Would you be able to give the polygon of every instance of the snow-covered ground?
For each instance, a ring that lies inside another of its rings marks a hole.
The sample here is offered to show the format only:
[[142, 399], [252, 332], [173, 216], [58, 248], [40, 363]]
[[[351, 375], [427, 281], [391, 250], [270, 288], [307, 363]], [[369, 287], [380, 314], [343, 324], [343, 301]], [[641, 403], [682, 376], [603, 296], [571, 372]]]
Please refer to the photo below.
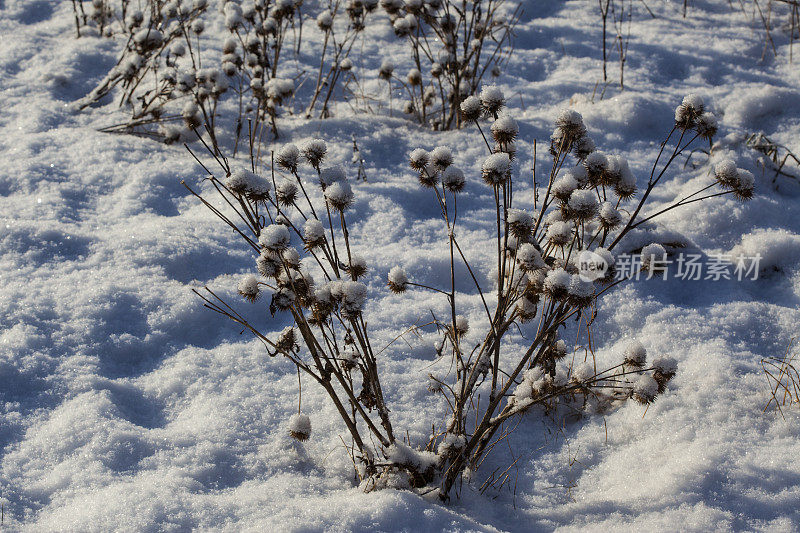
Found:
[[[360, 492], [339, 437], [344, 429], [322, 390], [305, 383], [303, 405], [313, 424], [312, 438], [301, 445], [286, 436], [286, 422], [296, 409], [296, 374], [288, 361], [269, 358], [260, 344], [204, 308], [189, 289], [207, 284], [232, 297], [239, 277], [253, 268], [252, 254], [179, 184], [199, 182], [200, 170], [182, 147], [95, 131], [126, 118], [112, 103], [77, 114], [69, 104], [89, 92], [115, 62], [119, 44], [107, 39], [75, 38], [70, 2], [53, 0], [0, 0], [0, 487], [5, 530], [370, 530], [606, 530], [695, 531], [800, 529], [800, 418], [797, 407], [764, 413], [769, 391], [759, 360], [784, 353], [800, 324], [800, 188], [791, 180], [764, 175], [742, 138], [758, 130], [800, 154], [800, 66], [788, 63], [788, 39], [777, 33], [778, 57], [762, 60], [763, 38], [758, 25], [724, 0], [694, 1], [685, 20], [678, 0], [647, 2], [658, 17], [650, 19], [637, 1], [623, 94], [610, 84], [603, 99], [591, 97], [601, 73], [599, 14], [593, 1], [526, 0], [511, 65], [499, 79], [520, 122], [520, 181], [530, 174], [532, 140], [547, 141], [556, 110], [569, 104], [583, 114], [592, 136], [603, 150], [627, 155], [642, 184], [681, 97], [699, 92], [720, 116], [722, 146], [756, 174], [756, 198], [743, 204], [727, 195], [671, 212], [660, 220], [663, 232], [701, 254], [760, 253], [762, 272], [758, 281], [639, 281], [618, 287], [602, 302], [594, 329], [599, 357], [612, 356], [633, 336], [651, 352], [675, 357], [681, 366], [668, 391], [646, 410], [633, 402], [608, 415], [561, 424], [533, 410], [523, 418], [504, 450], [496, 452], [447, 506], [405, 491]], [[444, 302], [417, 292], [394, 296], [385, 289], [386, 272], [397, 263], [414, 276], [437, 276], [447, 261], [435, 204], [405, 165], [410, 149], [449, 144], [468, 175], [461, 238], [477, 263], [490, 259], [487, 227], [492, 215], [478, 171], [485, 148], [473, 129], [435, 134], [387, 113], [357, 116], [341, 105], [335, 118], [324, 121], [281, 120], [282, 142], [322, 135], [336, 161], [349, 163], [353, 133], [366, 160], [368, 183], [357, 183], [352, 235], [357, 251], [368, 260], [371, 300], [366, 313], [379, 347]], [[379, 358], [395, 426], [420, 444], [444, 407], [425, 390], [433, 353], [429, 340], [393, 343]], [[372, 29], [355, 65], [372, 80], [384, 53], [403, 65], [402, 46], [384, 23]], [[654, 209], [693, 189], [707, 170], [700, 154], [697, 168], [677, 166], [656, 196]], [[499, 490], [478, 493], [482, 480], [516, 460], [511, 482]], [[238, 303], [268, 330], [279, 331], [286, 323], [257, 316], [255, 308]]]

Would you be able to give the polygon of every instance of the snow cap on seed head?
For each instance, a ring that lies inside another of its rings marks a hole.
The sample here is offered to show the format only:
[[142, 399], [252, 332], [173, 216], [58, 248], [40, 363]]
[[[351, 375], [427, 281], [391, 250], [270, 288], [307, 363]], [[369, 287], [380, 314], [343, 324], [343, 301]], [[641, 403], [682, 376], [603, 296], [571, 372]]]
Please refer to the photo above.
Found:
[[169, 52], [173, 55], [177, 57], [182, 57], [186, 52], [186, 48], [182, 42], [176, 41], [171, 44]]
[[312, 248], [322, 245], [325, 240], [325, 234], [323, 225], [318, 219], [310, 218], [305, 223], [303, 229], [303, 238], [307, 247]]
[[595, 192], [591, 190], [580, 189], [572, 192], [568, 201], [568, 211], [570, 215], [579, 220], [587, 220], [595, 216], [598, 210], [598, 200]]
[[502, 113], [494, 122], [491, 127], [491, 133], [496, 141], [503, 144], [513, 142], [519, 131], [519, 127], [514, 119], [507, 113]]
[[496, 85], [490, 85], [483, 88], [480, 94], [480, 98], [482, 106], [488, 114], [497, 114], [505, 104], [505, 98], [502, 91]]
[[409, 155], [409, 160], [411, 168], [417, 171], [423, 171], [427, 166], [429, 162], [430, 158], [430, 154], [425, 150], [421, 148], [415, 148]]
[[276, 345], [276, 349], [280, 352], [288, 353], [294, 351], [296, 343], [296, 334], [294, 328], [290, 326], [286, 326], [280, 333]]
[[548, 272], [544, 282], [544, 292], [554, 300], [558, 300], [562, 299], [568, 295], [570, 284], [572, 280], [571, 275], [562, 268], [558, 268]]
[[394, 20], [393, 27], [395, 34], [399, 37], [404, 37], [408, 35], [412, 30], [411, 24], [409, 20], [405, 17], [400, 17]]
[[665, 391], [667, 384], [675, 375], [677, 371], [677, 363], [674, 358], [662, 356], [654, 360], [652, 364], [654, 370], [653, 377], [658, 384], [658, 392], [661, 393]]
[[456, 333], [458, 336], [462, 336], [466, 334], [469, 330], [469, 323], [467, 318], [462, 315], [458, 315], [455, 319], [455, 323]]
[[571, 141], [576, 140], [584, 135], [586, 131], [582, 115], [578, 112], [572, 109], [562, 109], [559, 113], [555, 121], [556, 128], [561, 135], [559, 137], [566, 138]]
[[562, 221], [553, 221], [549, 226], [546, 232], [546, 239], [552, 244], [556, 246], [564, 246], [572, 240], [573, 236], [574, 226], [568, 222]]
[[443, 170], [451, 165], [454, 159], [450, 148], [443, 146], [436, 146], [430, 153], [430, 163], [438, 170]]
[[690, 128], [694, 126], [697, 120], [704, 113], [704, 101], [698, 94], [690, 94], [685, 96], [681, 104], [677, 106], [675, 113], [675, 121], [677, 126], [684, 128]]
[[202, 124], [203, 118], [198, 106], [195, 102], [189, 101], [182, 107], [181, 115], [185, 123], [189, 129], [196, 129]]
[[342, 180], [343, 181], [336, 181], [329, 185], [327, 187], [324, 194], [326, 201], [330, 207], [339, 211], [346, 211], [352, 204], [354, 197], [351, 187], [346, 181]]
[[277, 152], [276, 157], [278, 164], [282, 167], [292, 172], [296, 172], [300, 154], [300, 152], [296, 145], [290, 143], [285, 145]]
[[269, 278], [276, 278], [283, 270], [280, 258], [276, 252], [265, 250], [260, 251], [262, 252], [256, 260], [257, 271], [263, 276]]
[[575, 155], [579, 160], [583, 160], [590, 154], [596, 150], [596, 145], [590, 137], [584, 135], [576, 140], [573, 145], [574, 146], [573, 150]]
[[249, 302], [255, 302], [258, 298], [260, 294], [260, 289], [257, 278], [252, 275], [248, 275], [242, 279], [238, 285], [237, 289], [240, 295]]
[[333, 18], [331, 13], [329, 10], [325, 10], [318, 15], [316, 19], [317, 26], [324, 31], [330, 30], [332, 26], [333, 22]]
[[379, 73], [379, 77], [385, 80], [391, 79], [394, 69], [394, 65], [389, 59], [384, 59], [380, 66]]
[[288, 229], [286, 226], [277, 224], [272, 224], [260, 230], [259, 239], [259, 244], [265, 249], [271, 251], [280, 251], [286, 248], [290, 242], [290, 234]]
[[462, 170], [454, 166], [450, 166], [443, 171], [441, 177], [444, 187], [448, 190], [455, 193], [462, 191], [465, 184], [465, 177]]
[[531, 300], [528, 296], [524, 295], [518, 300], [515, 308], [522, 322], [526, 322], [532, 320], [536, 316], [538, 308], [538, 301]]
[[463, 118], [468, 121], [476, 120], [480, 117], [483, 110], [480, 98], [473, 95], [468, 97], [460, 103], [460, 108]]
[[642, 374], [634, 383], [632, 391], [632, 398], [643, 405], [648, 404], [654, 401], [658, 393], [658, 382], [650, 374]]
[[268, 196], [271, 186], [268, 180], [244, 168], [240, 168], [232, 171], [230, 175], [225, 180], [225, 185], [232, 193], [246, 195], [255, 200], [263, 200]]
[[311, 434], [311, 422], [309, 417], [304, 414], [295, 414], [289, 419], [288, 430], [290, 436], [295, 439], [302, 442], [307, 440]]
[[407, 276], [404, 270], [399, 266], [395, 266], [389, 271], [388, 278], [388, 285], [391, 291], [395, 293], [401, 293], [406, 290], [408, 282]]
[[600, 225], [603, 229], [610, 230], [619, 226], [622, 222], [622, 215], [612, 202], [605, 202], [601, 203], [598, 214]]
[[615, 186], [622, 178], [622, 167], [627, 164], [627, 160], [623, 157], [618, 155], [611, 154], [606, 156], [606, 165], [600, 177], [600, 183], [604, 185]]
[[543, 259], [540, 253], [532, 243], [523, 243], [517, 251], [516, 259], [523, 271], [528, 272], [540, 269], [545, 268], [546, 264]]
[[287, 180], [282, 180], [276, 187], [276, 198], [281, 205], [287, 207], [293, 205], [297, 196], [297, 186], [295, 182]]
[[734, 195], [741, 200], [747, 200], [752, 198], [754, 189], [754, 176], [750, 171], [739, 168], [738, 170], [738, 183], [734, 190]]
[[593, 367], [591, 363], [585, 362], [576, 365], [572, 370], [572, 379], [578, 383], [582, 383], [591, 380], [596, 374]]
[[754, 177], [749, 171], [736, 167], [734, 161], [730, 160], [722, 160], [714, 166], [715, 177], [719, 184], [725, 189], [734, 191], [735, 196], [743, 200], [751, 198], [753, 193], [754, 183]]
[[202, 34], [205, 28], [205, 24], [201, 19], [197, 19], [192, 22], [191, 27], [192, 32], [193, 32], [198, 35]]
[[569, 303], [577, 307], [585, 307], [590, 304], [594, 295], [594, 286], [592, 282], [583, 278], [580, 274], [573, 274], [571, 277], [568, 289], [568, 295]]
[[485, 182], [490, 185], [496, 185], [505, 181], [510, 177], [511, 167], [510, 158], [508, 154], [500, 152], [492, 154], [486, 158], [482, 166], [482, 175]]
[[589, 184], [589, 179], [587, 170], [585, 166], [582, 164], [567, 170], [566, 174], [571, 175], [577, 182], [579, 187], [583, 187]]
[[533, 229], [534, 223], [534, 217], [529, 213], [520, 209], [508, 209], [507, 219], [512, 235], [518, 239], [527, 239], [530, 235]]
[[716, 179], [723, 187], [730, 188], [735, 187], [738, 182], [738, 170], [734, 161], [727, 159], [719, 162], [715, 165], [714, 170]]
[[642, 368], [645, 366], [647, 353], [645, 348], [639, 340], [634, 340], [627, 344], [623, 352], [624, 358], [623, 362], [627, 366], [638, 368]]
[[652, 364], [656, 372], [659, 372], [666, 375], [674, 375], [677, 371], [677, 362], [674, 358], [663, 356], [655, 359]]
[[291, 247], [287, 247], [280, 254], [283, 260], [286, 264], [292, 268], [299, 268], [301, 258], [299, 252], [295, 248]]
[[566, 172], [557, 179], [553, 183], [551, 192], [555, 198], [563, 202], [567, 202], [574, 191], [579, 188], [579, 184], [571, 172]]
[[594, 184], [599, 182], [602, 175], [606, 170], [608, 163], [607, 155], [601, 152], [595, 151], [590, 154], [584, 159], [583, 164], [590, 182]]
[[318, 168], [325, 156], [327, 151], [327, 145], [322, 139], [312, 139], [307, 141], [302, 145], [301, 150], [304, 157], [313, 168]]
[[546, 226], [552, 224], [556, 222], [564, 222], [565, 219], [563, 215], [563, 211], [559, 209], [560, 210], [549, 210], [545, 216], [544, 221]]
[[335, 165], [337, 166], [327, 167], [320, 170], [320, 182], [323, 188], [325, 188], [337, 182], [346, 181], [346, 175], [344, 170], [341, 166]]
[[700, 136], [709, 140], [717, 133], [718, 127], [718, 122], [716, 116], [710, 112], [705, 112], [697, 119], [696, 130]]
[[367, 264], [365, 259], [361, 256], [356, 254], [352, 254], [350, 258], [349, 265], [347, 268], [347, 272], [348, 272], [354, 281], [361, 277], [366, 273], [367, 269]]
[[342, 311], [345, 316], [353, 316], [361, 312], [366, 301], [367, 293], [367, 287], [363, 283], [356, 281], [343, 281], [338, 288], [338, 292]]
[[614, 191], [621, 199], [625, 200], [630, 198], [636, 193], [636, 179], [628, 164], [628, 160], [617, 155], [617, 160], [620, 172], [619, 179], [614, 185]]

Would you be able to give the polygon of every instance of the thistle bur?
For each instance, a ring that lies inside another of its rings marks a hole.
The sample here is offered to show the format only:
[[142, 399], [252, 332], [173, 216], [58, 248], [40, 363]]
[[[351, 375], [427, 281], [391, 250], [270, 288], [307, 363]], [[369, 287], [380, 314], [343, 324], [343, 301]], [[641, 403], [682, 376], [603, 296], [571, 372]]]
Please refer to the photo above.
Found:
[[496, 115], [505, 105], [505, 97], [500, 89], [494, 85], [491, 85], [484, 87], [480, 94], [480, 98], [481, 104], [485, 112], [490, 115]]
[[290, 419], [288, 425], [288, 432], [291, 437], [301, 442], [308, 440], [311, 434], [311, 422], [309, 416], [302, 414], [295, 414]]
[[408, 284], [408, 279], [406, 273], [402, 268], [395, 266], [389, 271], [388, 278], [388, 286], [392, 292], [397, 293], [405, 292]]

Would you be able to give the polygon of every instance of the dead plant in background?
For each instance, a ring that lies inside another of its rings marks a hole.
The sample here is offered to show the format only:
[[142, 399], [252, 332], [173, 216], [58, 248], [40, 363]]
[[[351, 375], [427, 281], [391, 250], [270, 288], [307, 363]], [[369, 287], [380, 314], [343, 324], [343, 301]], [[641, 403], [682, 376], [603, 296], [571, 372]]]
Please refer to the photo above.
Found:
[[[120, 34], [126, 41], [117, 64], [98, 86], [77, 104], [82, 109], [99, 102], [116, 90], [119, 94], [119, 105], [131, 108], [131, 120], [102, 129], [108, 132], [137, 134], [160, 139], [170, 143], [194, 138], [193, 131], [203, 124], [211, 137], [216, 136], [222, 100], [227, 98], [236, 101], [234, 154], [246, 125], [263, 137], [266, 131], [278, 137], [277, 118], [283, 113], [292, 112], [299, 80], [286, 76], [284, 63], [303, 52], [319, 56], [319, 67], [312, 89], [301, 95], [308, 97], [304, 115], [325, 118], [331, 115], [333, 102], [346, 96], [344, 86], [355, 80], [355, 68], [349, 56], [364, 29], [367, 17], [377, 6], [377, 0], [332, 1], [315, 17], [316, 24], [305, 32], [318, 31], [324, 36], [319, 51], [313, 39], [303, 39], [303, 20], [310, 15], [301, 13], [302, 0], [258, 0], [242, 3], [227, 1], [221, 2], [221, 16], [231, 36], [221, 42], [201, 37], [212, 14], [206, 0], [146, 0], [146, 10], [132, 11], [128, 0], [123, 0], [117, 9], [112, 8], [110, 0], [97, 1], [93, 13], [103, 14], [98, 23], [102, 28], [121, 17], [125, 18], [121, 32], [103, 32], [110, 35]], [[83, 2], [73, 3], [80, 36]]]
[[382, 0], [381, 5], [390, 17], [396, 35], [408, 42], [414, 66], [408, 73], [398, 75], [389, 61], [381, 66], [379, 76], [388, 81], [390, 98], [393, 83], [402, 88], [408, 98], [402, 110], [422, 124], [443, 130], [461, 127], [461, 118], [457, 108], [464, 98], [476, 92], [487, 75], [498, 76], [513, 51], [513, 31], [519, 19], [521, 7], [506, 0], [489, 0], [482, 2], [467, 2], [459, 0]]
[[793, 339], [782, 356], [765, 358], [761, 360], [761, 365], [769, 386], [770, 398], [763, 410], [766, 411], [772, 406], [780, 412], [781, 416], [785, 418], [782, 408], [800, 403], [800, 374], [796, 365], [797, 361], [797, 351], [795, 347], [795, 339]]

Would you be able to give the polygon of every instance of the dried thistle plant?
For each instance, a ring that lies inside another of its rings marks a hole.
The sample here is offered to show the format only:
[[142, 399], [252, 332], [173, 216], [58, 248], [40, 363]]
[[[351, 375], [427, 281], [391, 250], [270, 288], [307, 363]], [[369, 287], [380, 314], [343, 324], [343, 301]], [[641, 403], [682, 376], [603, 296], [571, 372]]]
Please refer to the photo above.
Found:
[[[596, 336], [592, 331], [598, 300], [614, 287], [636, 275], [616, 276], [615, 255], [629, 232], [665, 212], [698, 201], [730, 193], [743, 200], [753, 196], [753, 176], [727, 161], [716, 164], [709, 184], [657, 212], [641, 214], [646, 202], [673, 162], [696, 141], [712, 138], [716, 122], [699, 97], [689, 94], [676, 109], [675, 122], [661, 146], [644, 191], [637, 197], [637, 182], [624, 157], [597, 152], [579, 113], [567, 109], [558, 115], [550, 147], [551, 169], [545, 182], [535, 180], [532, 198], [521, 198], [512, 183], [519, 126], [504, 109], [505, 97], [496, 87], [462, 102], [463, 121], [477, 125], [489, 152], [479, 169], [480, 180], [466, 180], [477, 172], [465, 172], [455, 166], [455, 155], [446, 147], [412, 150], [408, 163], [440, 209], [449, 259], [449, 283], [441, 288], [429, 280], [417, 280], [397, 266], [389, 271], [387, 283], [390, 292], [432, 291], [444, 299], [448, 312], [435, 319], [437, 363], [427, 388], [448, 407], [446, 419], [429, 421], [433, 430], [426, 444], [416, 447], [398, 437], [381, 383], [381, 372], [363, 311], [370, 292], [360, 280], [369, 266], [353, 252], [347, 216], [355, 197], [341, 166], [327, 166], [327, 146], [321, 139], [282, 146], [269, 169], [261, 170], [255, 159], [245, 168], [231, 166], [227, 159], [208, 148], [219, 170], [205, 178], [216, 200], [189, 189], [252, 248], [259, 277], [248, 275], [237, 289], [248, 302], [264, 302], [271, 314], [286, 313], [294, 323], [271, 339], [210, 289], [198, 292], [206, 306], [251, 331], [273, 356], [285, 357], [326, 391], [352, 438], [348, 450], [366, 490], [387, 486], [405, 486], [432, 492], [447, 500], [457, 480], [467, 472], [474, 472], [499, 441], [507, 437], [506, 422], [536, 406], [549, 410], [567, 408], [580, 412], [604, 412], [630, 399], [642, 404], [654, 402], [678, 369], [670, 357], [648, 358], [644, 345], [633, 341], [620, 353], [618, 363], [600, 367], [593, 355]], [[477, 181], [490, 190], [495, 215], [488, 242], [496, 251], [496, 264], [473, 264], [459, 239], [459, 194]], [[662, 269], [667, 251], [655, 242], [641, 249], [639, 269], [651, 275]], [[587, 338], [569, 343], [560, 333], [569, 321], [576, 321]], [[295, 418], [289, 428], [296, 439], [308, 438], [310, 426]], [[481, 299], [476, 309], [458, 294], [476, 289]], [[489, 117], [492, 144], [479, 123]], [[456, 264], [463, 264], [469, 274], [466, 278], [456, 276]], [[486, 319], [470, 325], [466, 315], [483, 314]], [[486, 278], [494, 280], [494, 288], [481, 285]]]

